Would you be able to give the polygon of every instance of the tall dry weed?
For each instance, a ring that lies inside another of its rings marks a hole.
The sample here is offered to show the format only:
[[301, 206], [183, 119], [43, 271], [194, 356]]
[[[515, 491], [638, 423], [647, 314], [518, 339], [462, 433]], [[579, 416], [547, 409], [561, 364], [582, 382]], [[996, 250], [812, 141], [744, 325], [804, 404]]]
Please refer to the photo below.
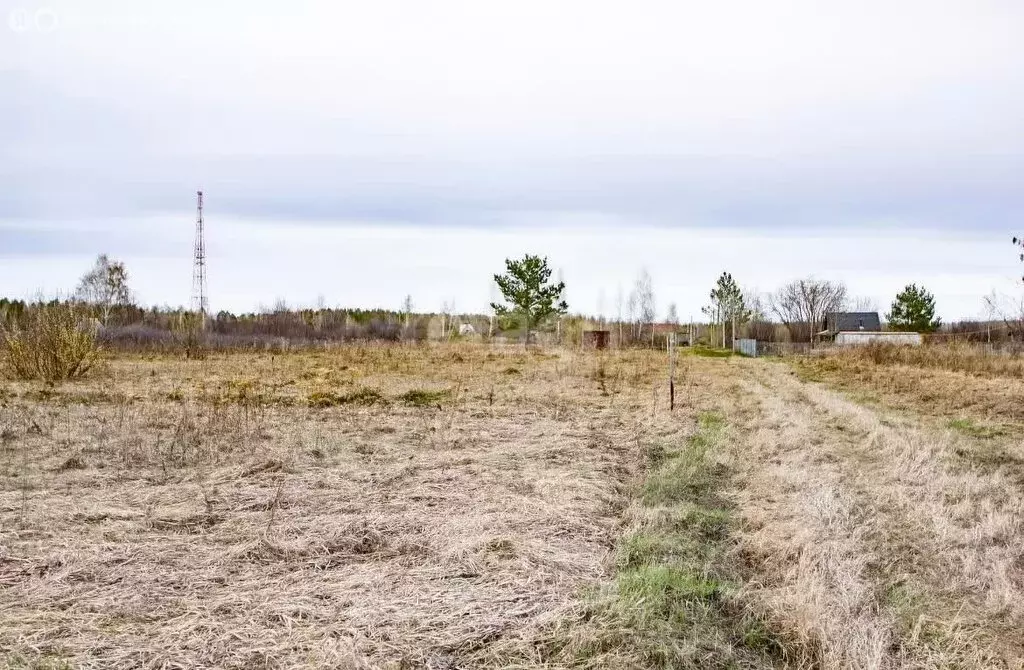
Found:
[[918, 347], [873, 343], [867, 346], [833, 350], [829, 356], [847, 360], [868, 362], [878, 365], [902, 365], [962, 372], [981, 376], [1002, 377], [1024, 377], [1024, 357], [1009, 351], [994, 350], [982, 345], [963, 343], [928, 344]]

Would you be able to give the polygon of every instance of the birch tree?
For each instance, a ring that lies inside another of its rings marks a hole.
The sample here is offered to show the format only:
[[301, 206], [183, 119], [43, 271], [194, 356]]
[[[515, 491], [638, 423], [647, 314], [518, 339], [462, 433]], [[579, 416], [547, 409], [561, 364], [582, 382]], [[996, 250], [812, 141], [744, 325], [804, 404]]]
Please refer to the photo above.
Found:
[[637, 315], [637, 339], [642, 339], [644, 326], [649, 327], [652, 345], [654, 338], [654, 322], [656, 318], [655, 305], [655, 298], [651, 276], [646, 269], [642, 269], [636, 279], [633, 292], [635, 296]]
[[131, 303], [131, 293], [128, 286], [128, 274], [124, 263], [110, 259], [106, 254], [102, 254], [97, 257], [94, 267], [81, 278], [76, 293], [77, 299], [94, 306], [99, 310], [101, 323], [106, 326], [112, 311], [115, 307], [127, 305]]

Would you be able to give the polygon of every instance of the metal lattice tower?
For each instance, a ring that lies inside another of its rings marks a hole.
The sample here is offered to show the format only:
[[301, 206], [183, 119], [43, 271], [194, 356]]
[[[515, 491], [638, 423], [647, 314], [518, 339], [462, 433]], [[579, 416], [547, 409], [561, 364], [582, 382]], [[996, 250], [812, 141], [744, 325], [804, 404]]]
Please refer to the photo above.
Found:
[[193, 283], [192, 294], [192, 310], [204, 318], [208, 313], [208, 293], [206, 267], [205, 237], [203, 213], [203, 191], [197, 191], [197, 210], [194, 249]]

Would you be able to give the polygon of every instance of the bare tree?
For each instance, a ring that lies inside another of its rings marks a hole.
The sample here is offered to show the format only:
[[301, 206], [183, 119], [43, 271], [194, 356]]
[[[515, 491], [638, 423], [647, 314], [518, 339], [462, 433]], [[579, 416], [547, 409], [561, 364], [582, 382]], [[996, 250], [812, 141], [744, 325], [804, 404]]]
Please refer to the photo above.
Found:
[[404, 329], [408, 331], [410, 324], [411, 315], [413, 310], [413, 304], [411, 296], [407, 294], [402, 304], [402, 311], [404, 319]]
[[622, 347], [623, 325], [623, 315], [624, 297], [621, 283], [618, 287], [616, 300], [617, 310], [618, 338], [618, 346]]
[[100, 322], [106, 327], [111, 312], [114, 307], [131, 304], [131, 293], [128, 286], [128, 274], [124, 263], [110, 259], [106, 254], [102, 254], [97, 257], [94, 267], [81, 277], [76, 294], [79, 300], [96, 306], [100, 313]]
[[643, 335], [644, 326], [649, 326], [652, 345], [654, 340], [654, 322], [656, 318], [655, 299], [652, 279], [645, 267], [637, 276], [631, 296], [631, 301], [635, 295], [635, 301], [637, 312], [637, 339], [641, 339]]
[[878, 312], [879, 310], [878, 302], [874, 298], [866, 296], [858, 296], [850, 299], [849, 302], [851, 309], [856, 312]]
[[744, 302], [747, 307], [749, 320], [747, 336], [761, 342], [772, 342], [775, 338], [775, 324], [770, 321], [768, 313], [769, 309], [766, 297], [756, 289], [744, 289]]
[[983, 298], [987, 318], [991, 321], [997, 319], [1003, 322], [1005, 330], [1012, 339], [1020, 338], [1024, 331], [1024, 297], [1013, 298], [999, 294], [995, 290]]
[[447, 300], [442, 303], [441, 314], [441, 339], [448, 339], [451, 335], [452, 321], [452, 317], [454, 310], [454, 300], [450, 304]]
[[677, 325], [679, 324], [679, 318], [676, 303], [673, 302], [669, 304], [668, 309], [666, 316], [666, 322], [670, 324]]
[[721, 307], [718, 303], [702, 306], [701, 311], [708, 319], [709, 344], [713, 347], [716, 343], [716, 329], [720, 319]]
[[637, 327], [638, 321], [637, 316], [637, 312], [639, 300], [639, 296], [635, 288], [631, 291], [627, 299], [627, 315], [630, 326], [630, 339], [635, 340], [637, 336]]
[[792, 341], [797, 342], [810, 342], [813, 347], [816, 335], [823, 326], [828, 314], [841, 310], [846, 301], [846, 287], [842, 283], [808, 278], [793, 281], [782, 287], [769, 298], [772, 310], [788, 330]]

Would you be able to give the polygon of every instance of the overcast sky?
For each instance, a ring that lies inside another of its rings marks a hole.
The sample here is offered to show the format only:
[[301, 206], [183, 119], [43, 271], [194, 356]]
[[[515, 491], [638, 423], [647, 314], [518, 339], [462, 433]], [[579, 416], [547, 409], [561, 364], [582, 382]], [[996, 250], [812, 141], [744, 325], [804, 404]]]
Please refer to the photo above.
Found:
[[145, 304], [186, 304], [189, 298], [195, 190], [206, 192], [211, 308], [247, 310], [275, 303], [397, 307], [408, 293], [417, 309], [483, 310], [493, 295], [489, 279], [509, 254], [546, 254], [564, 276], [573, 310], [614, 314], [617, 296], [644, 266], [652, 274], [660, 314], [674, 301], [683, 317], [698, 313], [717, 274], [727, 269], [745, 286], [766, 292], [799, 275], [838, 279], [885, 310], [901, 286], [913, 281], [931, 288], [946, 319], [981, 315], [983, 294], [1020, 291], [1014, 279], [1022, 272], [1009, 238], [1024, 231], [1024, 2], [1013, 0], [806, 1], [378, 0], [357, 2], [136, 0], [0, 1], [0, 295], [67, 292], [100, 251], [126, 260], [137, 295]]

